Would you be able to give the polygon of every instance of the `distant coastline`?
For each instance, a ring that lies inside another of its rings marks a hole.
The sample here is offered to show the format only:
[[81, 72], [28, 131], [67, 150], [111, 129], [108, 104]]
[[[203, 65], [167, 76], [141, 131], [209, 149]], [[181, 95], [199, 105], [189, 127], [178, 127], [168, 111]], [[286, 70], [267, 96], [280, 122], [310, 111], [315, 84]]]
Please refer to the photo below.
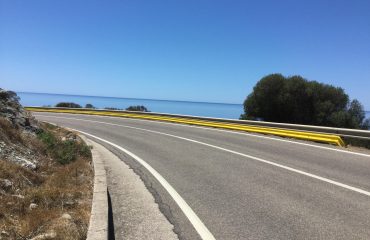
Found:
[[[53, 106], [59, 102], [75, 102], [83, 106], [88, 103], [92, 104], [98, 108], [112, 107], [115, 108], [124, 108], [135, 105], [142, 105], [148, 108], [150, 111], [177, 114], [192, 115], [210, 117], [238, 119], [244, 111], [243, 104], [227, 103], [205, 102], [193, 101], [153, 99], [129, 98], [101, 96], [94, 96], [70, 94], [38, 93], [32, 92], [16, 91], [21, 98], [21, 103], [26, 106]], [[366, 118], [370, 118], [370, 110], [366, 111], [365, 110]]]
[[31, 92], [25, 92], [17, 91], [21, 104], [25, 106], [54, 106], [58, 103], [63, 102], [72, 102], [84, 106], [87, 104], [91, 104], [97, 108], [110, 108], [125, 109], [131, 106], [145, 106], [149, 111], [176, 114], [211, 117], [238, 119], [243, 112], [243, 104], [204, 102], [169, 100], [146, 99], [134, 98], [109, 97], [68, 94], [39, 93]]
[[111, 96], [105, 96], [85, 95], [71, 94], [51, 93], [34, 92], [20, 91], [14, 91], [17, 93], [30, 94], [34, 94], [53, 95], [65, 96], [82, 97], [93, 97], [102, 98], [119, 99], [138, 100], [160, 101], [167, 102], [175, 102], [192, 103], [211, 104], [215, 104], [220, 105], [218, 104], [231, 105], [242, 105], [242, 103], [233, 103], [213, 102], [198, 101], [178, 100], [160, 99], [140, 98], [121, 97]]

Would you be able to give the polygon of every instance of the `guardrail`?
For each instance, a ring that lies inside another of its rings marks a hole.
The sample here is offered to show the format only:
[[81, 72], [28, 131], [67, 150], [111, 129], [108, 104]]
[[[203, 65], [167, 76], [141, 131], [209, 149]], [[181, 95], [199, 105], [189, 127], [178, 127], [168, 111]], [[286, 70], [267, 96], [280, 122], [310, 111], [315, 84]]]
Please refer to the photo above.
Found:
[[305, 125], [279, 123], [256, 121], [214, 118], [194, 116], [163, 113], [114, 110], [98, 109], [76, 108], [62, 108], [40, 107], [26, 107], [26, 110], [40, 112], [54, 112], [67, 113], [82, 114], [99, 115], [132, 118], [171, 122], [186, 124], [219, 128], [242, 131], [274, 135], [284, 137], [320, 142], [342, 146], [346, 146], [341, 137], [360, 139], [370, 140], [370, 131], [363, 130], [347, 129]]
[[179, 123], [218, 128], [274, 135], [278, 136], [326, 143], [341, 146], [346, 146], [341, 137], [350, 137], [364, 139], [370, 139], [370, 131], [323, 127], [303, 125], [254, 121], [217, 118], [202, 117], [196, 116], [182, 115], [163, 113], [143, 112], [139, 112], [115, 110], [81, 108], [62, 108], [40, 107], [26, 107], [26, 110], [38, 112], [52, 112], [67, 113], [82, 114], [99, 115], [121, 117], [143, 119]]

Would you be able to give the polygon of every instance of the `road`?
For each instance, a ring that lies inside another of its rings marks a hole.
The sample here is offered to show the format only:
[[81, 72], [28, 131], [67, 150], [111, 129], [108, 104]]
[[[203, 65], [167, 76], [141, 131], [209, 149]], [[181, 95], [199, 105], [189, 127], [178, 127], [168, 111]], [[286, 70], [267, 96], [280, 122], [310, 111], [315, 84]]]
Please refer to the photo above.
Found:
[[[100, 142], [116, 154], [134, 169], [141, 177], [154, 196], [164, 214], [175, 227], [175, 231], [181, 239], [274, 239], [370, 239], [370, 154], [349, 152], [342, 148], [315, 143], [291, 140], [269, 136], [242, 133], [142, 120], [71, 114], [43, 113], [35, 113], [38, 119], [79, 130], [98, 137]], [[196, 216], [195, 220], [168, 191], [164, 184], [133, 157], [143, 160], [161, 176], [176, 192], [183, 201]]]

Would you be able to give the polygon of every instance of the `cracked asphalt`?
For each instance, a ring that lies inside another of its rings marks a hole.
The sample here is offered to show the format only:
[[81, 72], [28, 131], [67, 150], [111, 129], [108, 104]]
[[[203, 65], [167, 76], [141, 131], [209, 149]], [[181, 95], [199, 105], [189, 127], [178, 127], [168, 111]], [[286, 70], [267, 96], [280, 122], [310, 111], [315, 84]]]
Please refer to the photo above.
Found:
[[[83, 131], [100, 137], [116, 144], [134, 153], [148, 163], [170, 183], [193, 210], [216, 239], [370, 239], [370, 196], [311, 177], [243, 156], [182, 139], [127, 127], [133, 127], [170, 134], [217, 146], [226, 149], [258, 158], [364, 190], [370, 192], [370, 157], [345, 153], [282, 141], [254, 136], [179, 125], [166, 124], [157, 122], [72, 114], [34, 113], [38, 119]], [[173, 230], [179, 239], [201, 239], [195, 229], [163, 187], [139, 164], [129, 156], [110, 146], [103, 144], [129, 166], [140, 178], [150, 192], [166, 220], [173, 226]], [[117, 181], [126, 181], [120, 177], [120, 168], [114, 168], [112, 175], [117, 176]], [[115, 186], [112, 180], [112, 188], [117, 194], [125, 194], [123, 189]], [[340, 148], [314, 143], [309, 144], [336, 149]], [[115, 220], [115, 225], [131, 220], [129, 219]], [[154, 235], [150, 239], [163, 239]]]

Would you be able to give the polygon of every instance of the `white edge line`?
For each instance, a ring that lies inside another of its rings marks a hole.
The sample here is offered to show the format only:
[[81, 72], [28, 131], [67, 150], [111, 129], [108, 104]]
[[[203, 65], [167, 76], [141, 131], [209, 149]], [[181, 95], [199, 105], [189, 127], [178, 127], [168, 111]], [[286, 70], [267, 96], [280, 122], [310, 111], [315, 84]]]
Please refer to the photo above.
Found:
[[145, 161], [133, 153], [114, 143], [86, 132], [71, 128], [70, 129], [83, 134], [89, 136], [106, 143], [118, 149], [127, 154], [133, 158], [149, 171], [159, 182], [166, 190], [174, 200], [194, 227], [203, 240], [215, 240], [215, 238], [212, 234], [196, 214], [186, 202], [170, 184], [153, 168]]
[[[312, 178], [328, 183], [359, 193], [370, 197], [370, 192], [362, 189], [358, 188], [345, 184], [323, 177], [313, 174], [300, 170], [280, 164], [249, 155], [210, 144], [191, 139], [183, 137], [165, 133], [160, 132], [146, 129], [123, 125], [110, 123], [102, 122], [91, 120], [71, 118], [59, 117], [53, 117], [58, 118], [72, 119], [82, 121], [92, 122], [121, 127], [139, 130], [153, 133], [171, 137], [191, 142], [206, 146], [223, 151], [248, 158], [253, 160], [274, 166], [293, 172]], [[123, 150], [124, 152], [128, 152], [129, 156], [131, 154], [127, 150]], [[121, 149], [122, 148], [114, 144], [116, 146]], [[160, 176], [154, 169], [153, 170]], [[146, 164], [145, 161], [141, 160]], [[149, 165], [147, 166], [152, 168]], [[175, 190], [171, 187], [175, 192]]]
[[[228, 133], [233, 134], [244, 135], [253, 137], [266, 139], [296, 144], [306, 146], [333, 151], [349, 154], [361, 156], [370, 158], [369, 154], [360, 153], [356, 152], [352, 152], [340, 149], [332, 148], [323, 146], [315, 145], [307, 143], [282, 139], [276, 137], [272, 137], [254, 134], [234, 131], [228, 130], [219, 129], [208, 127], [195, 126], [191, 125], [177, 123], [173, 123], [158, 121], [148, 120], [142, 119], [138, 119], [122, 117], [103, 116], [99, 115], [78, 114], [62, 113], [64, 114], [77, 116], [75, 115], [82, 116], [91, 116], [104, 118], [121, 119], [135, 121], [153, 122], [163, 124], [180, 126], [185, 127], [197, 128], [202, 129]], [[44, 112], [36, 112], [38, 113], [33, 115], [46, 116], [47, 118], [47, 115], [39, 114]], [[54, 116], [52, 117], [56, 117], [58, 116]]]

